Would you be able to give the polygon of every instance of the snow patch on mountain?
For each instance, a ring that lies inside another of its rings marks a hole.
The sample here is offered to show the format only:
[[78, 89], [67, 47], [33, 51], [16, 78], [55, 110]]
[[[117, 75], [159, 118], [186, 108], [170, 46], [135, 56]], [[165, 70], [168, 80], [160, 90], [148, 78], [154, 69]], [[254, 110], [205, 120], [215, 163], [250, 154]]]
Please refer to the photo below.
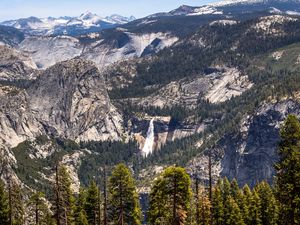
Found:
[[252, 28], [259, 32], [262, 31], [265, 33], [269, 34], [280, 35], [284, 34], [284, 31], [279, 28], [274, 26], [276, 24], [281, 24], [281, 25], [287, 22], [293, 22], [298, 20], [297, 18], [293, 18], [288, 16], [278, 15], [271, 15], [273, 16], [268, 16], [260, 18], [258, 23], [255, 24]]
[[237, 21], [233, 20], [216, 20], [218, 21], [214, 21], [210, 23], [211, 27], [213, 25], [233, 25], [237, 24]]
[[281, 14], [282, 12], [282, 11], [274, 7], [271, 7], [269, 11], [271, 13], [277, 14]]
[[105, 17], [105, 21], [110, 22], [108, 23], [119, 24], [125, 24], [132, 21], [136, 20], [137, 19], [133, 16], [127, 17], [116, 14], [113, 14], [113, 15]]
[[240, 4], [250, 4], [261, 3], [265, 0], [224, 0], [219, 2], [213, 3], [208, 4], [211, 6], [218, 7], [233, 5]]
[[208, 5], [206, 6], [205, 6], [195, 9], [193, 13], [187, 14], [189, 16], [201, 15], [210, 14], [223, 14], [223, 12], [212, 6]]
[[19, 29], [24, 30], [24, 31], [34, 35], [56, 35], [57, 33], [66, 32], [62, 34], [65, 34], [71, 32], [70, 27], [71, 27], [75, 30], [87, 30], [90, 28], [98, 28], [99, 31], [104, 28], [108, 27], [112, 27], [112, 25], [123, 24], [133, 21], [136, 18], [132, 16], [130, 17], [126, 17], [115, 14], [104, 18], [90, 12], [86, 12], [77, 17], [65, 17], [55, 18], [51, 17], [45, 18], [40, 18], [32, 17], [19, 19], [15, 20], [5, 21], [1, 23], [1, 25], [10, 26]]
[[295, 16], [300, 16], [300, 12], [294, 11], [286, 11], [287, 16], [288, 15]]

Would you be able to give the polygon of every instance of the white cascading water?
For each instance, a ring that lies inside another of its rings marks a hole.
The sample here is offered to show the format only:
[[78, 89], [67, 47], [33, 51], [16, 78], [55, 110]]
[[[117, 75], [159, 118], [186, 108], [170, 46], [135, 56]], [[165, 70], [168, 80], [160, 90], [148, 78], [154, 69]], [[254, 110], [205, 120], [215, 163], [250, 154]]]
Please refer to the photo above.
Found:
[[151, 154], [153, 150], [154, 138], [154, 119], [151, 119], [147, 133], [147, 135], [144, 146], [142, 150], [142, 154], [145, 158], [146, 157], [150, 154]]

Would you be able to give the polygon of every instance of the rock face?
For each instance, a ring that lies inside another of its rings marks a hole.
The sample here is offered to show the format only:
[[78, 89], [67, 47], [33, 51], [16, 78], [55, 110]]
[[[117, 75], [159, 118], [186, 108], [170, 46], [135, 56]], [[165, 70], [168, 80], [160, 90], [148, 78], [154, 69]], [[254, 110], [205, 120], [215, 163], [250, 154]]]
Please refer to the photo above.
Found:
[[44, 127], [46, 131], [59, 136], [72, 139], [85, 140], [99, 140], [108, 139], [108, 135], [101, 135], [107, 133], [112, 134], [111, 139], [118, 139], [118, 132], [121, 132], [119, 124], [121, 120], [110, 103], [103, 78], [93, 63], [77, 59], [59, 63], [46, 70], [34, 84], [30, 87], [28, 91], [30, 98], [31, 107], [34, 117], [38, 119]]
[[12, 27], [4, 26], [0, 25], [0, 45], [4, 45], [17, 46], [20, 42], [24, 40], [25, 36], [24, 33], [23, 33], [17, 29]]
[[3, 91], [4, 97], [1, 97], [0, 126], [2, 131], [0, 139], [3, 145], [13, 147], [25, 140], [44, 134], [80, 141], [95, 140], [116, 140], [120, 138], [120, 134], [124, 132], [122, 128], [122, 118], [110, 102], [103, 79], [94, 63], [76, 59], [57, 64], [43, 72], [39, 77], [26, 91], [22, 90], [8, 91]]
[[145, 106], [151, 106], [158, 107], [162, 108], [166, 106], [171, 107], [169, 106], [179, 105], [191, 108], [195, 107], [199, 99], [207, 100], [212, 103], [217, 103], [224, 102], [228, 100], [232, 97], [241, 95], [242, 93], [251, 88], [253, 84], [248, 80], [248, 76], [241, 73], [242, 72], [235, 68], [229, 68], [226, 67], [222, 68], [213, 68], [211, 73], [206, 74], [202, 74], [191, 79], [184, 79], [180, 81], [175, 81], [170, 83], [159, 90], [153, 94], [145, 98], [137, 100], [138, 104]]
[[[170, 46], [176, 42], [179, 39], [167, 33], [147, 33], [139, 35], [120, 30], [117, 30], [108, 37], [102, 37], [99, 33], [94, 33], [76, 38], [67, 36], [45, 37], [30, 37], [25, 39], [19, 46], [20, 49], [30, 55], [39, 68], [47, 68], [58, 62], [78, 57], [95, 62], [98, 68], [101, 69], [115, 62], [136, 57], [139, 57], [155, 53], [166, 47]], [[90, 41], [79, 41], [85, 39]]]
[[32, 79], [36, 76], [35, 69], [37, 68], [35, 64], [28, 55], [25, 54], [17, 51], [14, 49], [8, 46], [4, 45], [0, 46], [0, 80], [10, 81], [14, 80], [25, 79]]
[[39, 68], [46, 68], [53, 65], [58, 62], [68, 60], [80, 55], [84, 47], [80, 44], [78, 39], [66, 36], [50, 37], [42, 37], [36, 36], [38, 37], [30, 37], [25, 39], [19, 46], [20, 50], [29, 54]]
[[23, 141], [32, 139], [37, 136], [41, 135], [43, 130], [41, 124], [32, 116], [31, 111], [30, 103], [28, 94], [24, 91], [19, 89], [7, 87], [0, 87], [4, 94], [0, 100], [0, 126], [1, 130], [0, 135], [0, 146], [10, 147], [14, 147]]
[[[253, 186], [258, 182], [262, 180], [273, 181], [274, 171], [275, 173], [273, 166], [277, 159], [276, 149], [280, 140], [279, 133], [280, 126], [288, 114], [296, 114], [300, 118], [300, 103], [294, 100], [286, 100], [278, 103], [268, 104], [262, 105], [254, 114], [244, 118], [240, 126], [240, 131], [236, 134], [232, 135], [228, 134], [219, 141], [216, 148], [212, 149], [214, 162], [213, 165], [213, 171], [215, 176], [225, 176], [230, 179], [237, 178], [240, 185], [248, 184]], [[207, 155], [202, 155], [190, 163], [190, 170], [199, 170], [201, 175], [205, 180], [207, 177], [207, 165], [208, 159]]]

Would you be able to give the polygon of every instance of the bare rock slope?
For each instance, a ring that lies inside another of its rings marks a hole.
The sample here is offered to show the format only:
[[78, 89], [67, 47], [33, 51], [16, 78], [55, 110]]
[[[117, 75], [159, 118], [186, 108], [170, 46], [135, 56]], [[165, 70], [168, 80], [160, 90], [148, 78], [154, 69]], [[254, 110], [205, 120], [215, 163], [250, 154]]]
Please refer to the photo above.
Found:
[[108, 140], [106, 139], [118, 140], [122, 131], [122, 118], [115, 108], [110, 102], [105, 86], [103, 78], [96, 67], [93, 63], [78, 59], [75, 59], [57, 64], [43, 72], [35, 82], [26, 90], [15, 90], [7, 91], [4, 86], [1, 99], [0, 123], [1, 131], [0, 144], [7, 146], [12, 147], [23, 141], [37, 136], [43, 134], [76, 140]]

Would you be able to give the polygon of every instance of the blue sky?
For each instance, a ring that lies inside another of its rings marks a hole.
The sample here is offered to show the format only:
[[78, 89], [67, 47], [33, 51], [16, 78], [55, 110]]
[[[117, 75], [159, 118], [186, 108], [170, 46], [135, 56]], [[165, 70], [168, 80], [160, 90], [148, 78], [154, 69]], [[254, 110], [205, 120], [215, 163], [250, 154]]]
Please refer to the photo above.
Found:
[[115, 13], [127, 16], [133, 15], [139, 18], [153, 13], [165, 11], [169, 11], [183, 4], [195, 6], [199, 6], [207, 3], [217, 1], [215, 0], [0, 0], [0, 21], [18, 18], [22, 18], [32, 16], [40, 17], [55, 16], [53, 17], [62, 16], [77, 16], [84, 12], [89, 11], [97, 14], [101, 16], [109, 15]]

